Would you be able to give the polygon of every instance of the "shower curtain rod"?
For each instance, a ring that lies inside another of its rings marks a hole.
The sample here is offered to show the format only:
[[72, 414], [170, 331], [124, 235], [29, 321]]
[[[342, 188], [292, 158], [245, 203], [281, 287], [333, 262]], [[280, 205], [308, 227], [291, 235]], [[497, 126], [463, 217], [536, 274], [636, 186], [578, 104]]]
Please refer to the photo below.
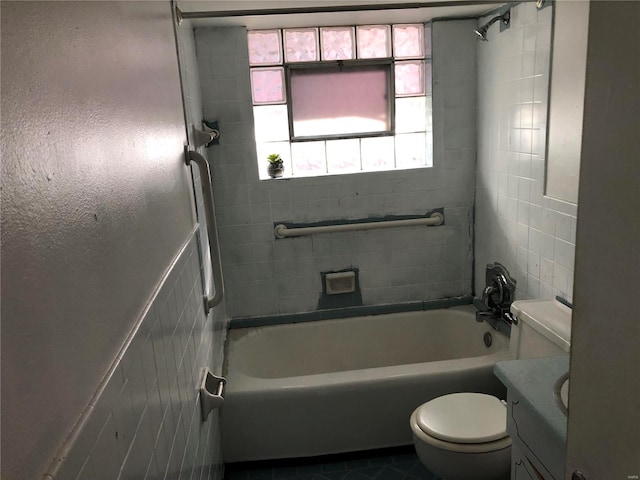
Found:
[[[415, 9], [420, 8], [449, 7], [483, 5], [499, 4], [504, 2], [492, 0], [477, 0], [473, 1], [455, 0], [440, 1], [410, 2], [406, 3], [386, 4], [350, 5], [280, 8], [247, 10], [211, 11], [203, 11], [183, 12], [176, 5], [176, 13], [179, 20], [188, 19], [216, 18], [246, 16], [258, 16], [292, 14], [328, 13], [385, 10]], [[524, 2], [533, 2], [537, 0], [524, 0]]]

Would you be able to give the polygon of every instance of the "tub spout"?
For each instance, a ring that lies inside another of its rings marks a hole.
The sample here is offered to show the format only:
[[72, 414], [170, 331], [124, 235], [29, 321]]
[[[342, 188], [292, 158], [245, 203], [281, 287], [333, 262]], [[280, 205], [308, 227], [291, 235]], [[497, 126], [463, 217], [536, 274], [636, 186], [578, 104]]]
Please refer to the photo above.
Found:
[[491, 311], [477, 311], [475, 315], [476, 322], [481, 322], [486, 321], [493, 329], [504, 333], [510, 336], [511, 326], [514, 322], [513, 317], [509, 312]]
[[475, 317], [476, 321], [480, 323], [486, 320], [492, 320], [494, 321], [498, 319], [498, 315], [496, 315], [496, 313], [492, 311], [478, 311], [475, 313]]

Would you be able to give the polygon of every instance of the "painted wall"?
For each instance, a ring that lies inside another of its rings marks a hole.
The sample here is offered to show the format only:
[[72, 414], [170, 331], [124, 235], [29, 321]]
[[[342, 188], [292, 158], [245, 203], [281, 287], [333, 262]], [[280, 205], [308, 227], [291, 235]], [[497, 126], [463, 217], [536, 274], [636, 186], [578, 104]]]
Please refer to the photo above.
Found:
[[[534, 3], [522, 3], [511, 9], [511, 27], [501, 33], [496, 25], [490, 29], [487, 42], [477, 42], [478, 66], [478, 150], [476, 204], [476, 292], [484, 288], [486, 264], [496, 261], [504, 264], [517, 281], [516, 298], [552, 298], [557, 295], [572, 299], [576, 224], [576, 206], [549, 198], [544, 196], [546, 128], [551, 37], [552, 6], [537, 10]], [[479, 24], [489, 21], [487, 17], [480, 19]]]
[[640, 475], [640, 353], [638, 346], [640, 327], [636, 298], [640, 284], [640, 170], [639, 103], [638, 86], [640, 82], [640, 43], [638, 39], [637, 20], [640, 16], [640, 4], [636, 2], [592, 2], [590, 7], [587, 66], [579, 198], [579, 219], [577, 232], [575, 305], [573, 313], [567, 459], [565, 475], [566, 480], [579, 468], [588, 479], [633, 477]]
[[[363, 304], [368, 305], [428, 300], [471, 293], [471, 222], [475, 177], [475, 42], [473, 21], [436, 22], [433, 27], [434, 71], [434, 167], [426, 169], [282, 180], [259, 181], [254, 139], [246, 34], [243, 28], [196, 28], [196, 42], [205, 120], [219, 120], [222, 134], [220, 145], [208, 148], [212, 164], [229, 315], [234, 317], [315, 311], [322, 290], [320, 272], [359, 267]], [[445, 207], [446, 226], [437, 228], [414, 228], [333, 234], [275, 240], [273, 232], [274, 222], [310, 222], [404, 214], [423, 214], [436, 207]]]
[[186, 139], [170, 2], [2, 2], [2, 476], [8, 480], [47, 478], [81, 479], [144, 478], [178, 478], [178, 471], [209, 471], [216, 450], [215, 420], [200, 424], [196, 384], [202, 367], [222, 356], [213, 338], [216, 327], [223, 324], [223, 308], [206, 318], [202, 308], [202, 274], [194, 227], [190, 173], [184, 164], [183, 145]]

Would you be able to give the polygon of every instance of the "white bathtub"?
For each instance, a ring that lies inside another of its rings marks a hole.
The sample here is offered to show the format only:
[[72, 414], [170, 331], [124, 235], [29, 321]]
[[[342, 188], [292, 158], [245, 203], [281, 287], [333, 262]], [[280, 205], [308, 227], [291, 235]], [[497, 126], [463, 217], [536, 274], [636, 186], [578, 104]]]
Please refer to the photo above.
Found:
[[[412, 444], [409, 416], [418, 405], [443, 394], [462, 391], [484, 392], [505, 398], [504, 387], [492, 373], [495, 362], [509, 358], [508, 337], [475, 320], [472, 305], [455, 308], [230, 330], [229, 335], [226, 397], [222, 413], [223, 456], [227, 462], [310, 456]], [[483, 335], [490, 331], [493, 341], [490, 347], [484, 346]]]

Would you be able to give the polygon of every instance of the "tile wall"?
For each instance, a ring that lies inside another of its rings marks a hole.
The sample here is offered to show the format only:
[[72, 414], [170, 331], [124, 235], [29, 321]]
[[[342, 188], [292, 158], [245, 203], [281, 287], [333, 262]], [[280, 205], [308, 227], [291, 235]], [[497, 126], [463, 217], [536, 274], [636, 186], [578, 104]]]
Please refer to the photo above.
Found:
[[[207, 149], [203, 146], [196, 149], [192, 132], [194, 128], [202, 130], [202, 102], [199, 75], [195, 49], [194, 32], [190, 21], [184, 20], [176, 29], [176, 38], [178, 49], [182, 87], [185, 121], [190, 150], [195, 150], [207, 159]], [[212, 277], [206, 221], [200, 175], [198, 166], [194, 163], [191, 168], [196, 214], [199, 225], [198, 233], [206, 276], [207, 291], [212, 292]]]
[[[475, 28], [475, 21], [436, 22], [433, 27], [434, 63], [434, 167], [425, 169], [281, 180], [258, 180], [252, 113], [246, 34], [243, 28], [199, 28], [195, 31], [197, 55], [205, 119], [220, 121], [221, 144], [207, 149], [212, 163], [215, 196], [227, 295], [227, 313], [232, 317], [267, 315], [315, 311], [322, 290], [320, 272], [359, 267], [363, 304], [370, 305], [429, 300], [471, 293], [472, 221], [475, 181], [475, 126], [476, 88], [475, 39], [462, 34]], [[445, 209], [446, 225], [442, 227], [415, 228], [332, 234], [274, 240], [273, 223], [286, 222], [298, 223], [395, 215], [422, 214], [438, 206]]]
[[205, 317], [202, 299], [202, 271], [197, 239], [194, 231], [159, 286], [127, 348], [115, 362], [104, 389], [91, 404], [91, 411], [65, 459], [46, 478], [58, 480], [169, 479], [222, 478], [222, 466], [216, 459], [220, 458], [218, 415], [211, 415], [206, 423], [201, 421], [198, 388], [202, 367], [212, 366], [221, 361], [222, 349], [219, 341], [224, 323], [224, 310], [220, 308]]
[[[552, 19], [553, 7], [536, 10], [535, 3], [521, 3], [511, 9], [511, 27], [501, 33], [495, 25], [489, 32], [489, 42], [477, 42], [478, 74], [478, 161], [477, 165], [475, 280], [477, 292], [484, 288], [484, 270], [487, 263], [497, 261], [504, 264], [517, 281], [516, 298], [521, 299], [552, 298], [559, 295], [572, 300], [577, 206], [544, 196], [546, 128]], [[479, 24], [486, 22], [490, 17], [479, 19]]]
[[[177, 27], [176, 36], [182, 83], [183, 100], [189, 145], [194, 148], [193, 128], [202, 128], [202, 106], [201, 89], [196, 55], [194, 31], [190, 21], [184, 21]], [[199, 252], [204, 281], [204, 290], [211, 297], [215, 289], [213, 282], [206, 221], [200, 175], [198, 167], [194, 164], [191, 169], [193, 182], [195, 205], [198, 225]], [[212, 372], [222, 376], [224, 360], [224, 346], [227, 332], [228, 320], [225, 308], [227, 299], [223, 298], [223, 302], [209, 312], [209, 317], [213, 316], [214, 320], [212, 326], [213, 357], [208, 365]], [[211, 463], [212, 467], [208, 479], [215, 480], [221, 480], [223, 476], [223, 462], [221, 446], [221, 433], [220, 410], [211, 412], [208, 421], [212, 422], [210, 447], [212, 451]], [[197, 151], [207, 158], [207, 150], [203, 145]]]

